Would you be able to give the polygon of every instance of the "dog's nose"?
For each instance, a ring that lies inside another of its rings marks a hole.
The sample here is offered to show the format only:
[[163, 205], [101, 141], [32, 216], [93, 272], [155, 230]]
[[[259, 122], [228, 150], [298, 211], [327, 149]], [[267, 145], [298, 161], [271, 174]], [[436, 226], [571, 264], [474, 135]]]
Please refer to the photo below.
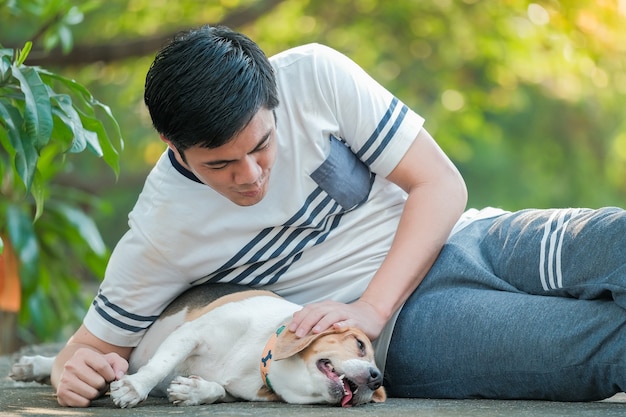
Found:
[[367, 385], [371, 390], [375, 390], [379, 388], [382, 384], [383, 380], [383, 377], [381, 373], [377, 368], [371, 367], [369, 370], [370, 376], [369, 376]]

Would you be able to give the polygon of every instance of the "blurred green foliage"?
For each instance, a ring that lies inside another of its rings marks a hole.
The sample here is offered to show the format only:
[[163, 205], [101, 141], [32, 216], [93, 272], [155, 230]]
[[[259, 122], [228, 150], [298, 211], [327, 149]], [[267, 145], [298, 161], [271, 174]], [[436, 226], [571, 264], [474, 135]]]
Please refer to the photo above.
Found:
[[[19, 273], [21, 300], [19, 339], [32, 342], [71, 330], [83, 315], [86, 301], [81, 295], [79, 277], [86, 272], [97, 276], [103, 274], [109, 254], [90, 212], [97, 211], [98, 203], [93, 197], [71, 183], [63, 184], [57, 180], [67, 167], [65, 156], [81, 154], [87, 150], [101, 158], [115, 173], [119, 172], [119, 152], [123, 146], [119, 128], [108, 107], [99, 102], [79, 83], [39, 67], [24, 64], [33, 45], [29, 40], [22, 49], [0, 48], [0, 197], [0, 255], [6, 242], [19, 261]], [[41, 37], [47, 49], [61, 43], [69, 51], [72, 39], [66, 25], [80, 22], [81, 9], [58, 2], [59, 9], [41, 8], [39, 2], [24, 1], [19, 4], [11, 3], [11, 14], [19, 15], [23, 13], [46, 20], [49, 15], [54, 15], [54, 31], [39, 31], [33, 38]], [[2, 339], [0, 351], [16, 344]], [[18, 306], [20, 300], [13, 299]]]
[[[350, 56], [427, 120], [426, 126], [461, 169], [469, 186], [471, 206], [497, 205], [510, 209], [528, 207], [626, 205], [626, 121], [624, 108], [626, 93], [626, 13], [623, 1], [521, 1], [439, 0], [419, 1], [345, 0], [324, 1], [286, 0], [252, 23], [237, 28], [255, 39], [269, 55], [305, 42], [320, 42], [331, 46]], [[76, 31], [76, 36], [86, 43], [116, 42], [138, 36], [148, 36], [206, 23], [219, 22], [230, 13], [257, 1], [164, 2], [119, 0], [104, 3], [97, 13], [89, 14]], [[129, 143], [123, 158], [123, 168], [135, 188], [163, 146], [152, 132], [142, 101], [143, 78], [151, 59], [151, 54], [137, 59], [68, 69], [115, 109]]]
[[[131, 47], [132, 42], [207, 23], [214, 24], [240, 13], [240, 24], [233, 26], [256, 40], [269, 55], [302, 43], [317, 42], [329, 45], [351, 57], [403, 101], [426, 118], [426, 127], [463, 172], [469, 189], [471, 207], [491, 205], [511, 209], [530, 207], [626, 205], [626, 55], [626, 2], [622, 0], [539, 0], [534, 2], [518, 0], [414, 0], [396, 1], [374, 0], [227, 0], [200, 2], [192, 0], [111, 0], [91, 3], [80, 22], [75, 19], [65, 23], [52, 20], [50, 26], [71, 28], [73, 47]], [[107, 244], [114, 245], [126, 228], [126, 216], [140, 190], [146, 174], [164, 147], [152, 129], [142, 101], [144, 77], [155, 51], [113, 60], [104, 57], [87, 64], [74, 62], [72, 55], [52, 70], [79, 81], [101, 100], [109, 105], [119, 122], [126, 141], [119, 180], [102, 165], [67, 158], [73, 170], [62, 178], [107, 200], [112, 210], [99, 213], [98, 221]], [[19, 0], [0, 0], [0, 44], [19, 44], [34, 36], [44, 22], [24, 23], [21, 17], [8, 14], [6, 7]], [[67, 36], [57, 29], [58, 35], [37, 36], [33, 56], [62, 55], [64, 51], [53, 43], [66, 45]], [[266, 11], [255, 17], [255, 7]]]

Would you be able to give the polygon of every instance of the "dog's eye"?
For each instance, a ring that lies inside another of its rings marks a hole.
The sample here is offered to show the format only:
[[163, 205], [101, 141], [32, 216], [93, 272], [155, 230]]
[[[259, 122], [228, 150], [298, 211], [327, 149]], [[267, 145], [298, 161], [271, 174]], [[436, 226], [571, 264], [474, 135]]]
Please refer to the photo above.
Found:
[[359, 339], [356, 339], [357, 345], [358, 348], [361, 355], [361, 356], [365, 356], [366, 352], [366, 346], [364, 342]]

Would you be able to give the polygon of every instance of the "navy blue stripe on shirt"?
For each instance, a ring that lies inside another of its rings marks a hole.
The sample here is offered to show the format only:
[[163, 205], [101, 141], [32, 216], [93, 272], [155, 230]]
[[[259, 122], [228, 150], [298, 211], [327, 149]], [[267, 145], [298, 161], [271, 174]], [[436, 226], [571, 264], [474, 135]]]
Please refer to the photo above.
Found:
[[174, 153], [172, 149], [168, 148], [168, 156], [171, 163], [174, 168], [185, 177], [198, 183], [202, 183], [194, 174], [179, 163], [176, 159]]
[[399, 101], [396, 97], [394, 97], [387, 111], [379, 123], [374, 131], [370, 136], [363, 146], [356, 154], [360, 159], [363, 159], [364, 154], [368, 151], [378, 138], [381, 132], [387, 124], [391, 117], [395, 108]]
[[101, 316], [107, 321], [119, 328], [130, 331], [136, 333], [140, 332], [145, 331], [148, 326], [144, 327], [133, 326], [116, 319], [112, 317], [108, 314], [97, 304], [95, 300], [94, 300], [93, 304], [97, 313]]
[[292, 258], [290, 262], [278, 271], [266, 282], [261, 283], [263, 277], [259, 276], [250, 284], [253, 286], [265, 285], [269, 285], [274, 283], [279, 280], [282, 275], [289, 269], [291, 265], [299, 260], [302, 255], [302, 251]]
[[[260, 277], [267, 277], [287, 262], [291, 265], [293, 261], [300, 258], [302, 250], [307, 246], [315, 245], [322, 241], [317, 237], [321, 234], [327, 235], [334, 228], [333, 223], [329, 223], [329, 219], [340, 215], [343, 211], [341, 207], [328, 196], [322, 198], [320, 189], [316, 189], [307, 199], [305, 205], [298, 211], [297, 215], [289, 219], [286, 223], [279, 227], [265, 229], [240, 251], [214, 272], [207, 276], [192, 282], [193, 285], [205, 282], [224, 282], [239, 283], [253, 276]], [[316, 199], [321, 201], [314, 205]], [[312, 223], [319, 217], [316, 224]], [[258, 282], [257, 278], [252, 282]]]
[[[375, 129], [362, 147], [355, 153], [364, 163], [369, 166], [376, 160], [388, 145], [397, 131], [408, 111], [408, 107], [400, 102], [395, 96], [391, 102], [386, 112]], [[381, 141], [380, 136], [383, 131], [389, 124], [391, 122], [391, 126], [383, 139]], [[370, 152], [373, 145], [378, 142], [379, 142], [378, 146], [373, 151], [367, 159], [365, 155]], [[394, 113], [399, 102], [401, 106], [400, 110], [394, 118]]]
[[368, 166], [372, 164], [378, 157], [383, 151], [389, 143], [397, 131], [403, 120], [408, 110], [407, 106], [403, 106], [399, 114], [394, 123], [388, 132], [385, 136], [381, 143], [367, 160], [364, 161]]
[[[292, 244], [296, 236], [292, 236], [274, 251], [270, 256], [271, 259], [276, 259], [280, 256], [283, 258], [257, 276], [250, 284], [255, 284], [261, 281], [265, 277], [273, 275], [276, 270], [283, 265], [290, 259], [295, 257], [300, 258], [303, 249], [311, 242], [324, 232], [324, 237], [335, 227], [327, 228], [329, 217], [325, 217], [321, 230], [316, 230], [300, 240], [296, 246], [287, 253], [286, 250]], [[258, 262], [248, 267], [230, 282], [237, 283], [253, 275], [254, 272], [263, 266], [267, 266], [265, 262]], [[296, 231], [295, 235], [299, 235], [302, 229]], [[318, 240], [312, 245], [316, 245], [322, 241]], [[333, 209], [337, 208], [338, 204], [334, 203]], [[274, 281], [279, 278], [275, 277]]]
[[[143, 316], [131, 313], [112, 303], [99, 291], [99, 292], [92, 303], [97, 313], [107, 321], [119, 328], [137, 333], [146, 330], [158, 317], [157, 315], [149, 316]], [[113, 318], [107, 311], [119, 314], [119, 318]], [[131, 322], [142, 322], [146, 325], [140, 326], [128, 323]]]
[[[269, 276], [269, 280], [267, 282], [263, 282], [263, 285], [267, 285], [275, 283], [288, 269], [290, 265], [299, 260], [303, 253], [300, 250], [293, 258], [292, 262], [281, 270], [274, 274]], [[328, 231], [320, 236], [314, 244], [315, 245], [322, 243], [338, 225], [341, 218], [343, 214], [340, 214], [333, 219], [331, 226]], [[252, 283], [252, 285], [257, 285], [262, 282], [262, 277], [257, 277]]]
[[105, 306], [119, 314], [124, 317], [126, 317], [132, 320], [137, 321], [153, 322], [159, 317], [158, 315], [152, 316], [143, 316], [128, 312], [122, 308], [112, 303], [100, 292], [96, 295], [96, 299], [100, 299]]
[[[295, 225], [298, 220], [303, 217], [312, 203], [321, 193], [321, 189], [317, 188], [310, 195], [305, 202], [303, 206], [297, 213], [284, 223], [283, 228], [267, 228], [263, 230], [230, 259], [213, 273], [209, 282], [218, 282], [231, 272], [233, 266], [252, 251], [254, 247], [264, 240], [272, 232], [279, 234], [285, 233], [291, 226]], [[304, 220], [299, 226], [310, 226], [313, 216], [317, 215], [322, 208], [320, 204], [320, 207], [314, 209], [309, 217]], [[206, 276], [190, 283], [194, 285], [202, 282], [206, 282]]]

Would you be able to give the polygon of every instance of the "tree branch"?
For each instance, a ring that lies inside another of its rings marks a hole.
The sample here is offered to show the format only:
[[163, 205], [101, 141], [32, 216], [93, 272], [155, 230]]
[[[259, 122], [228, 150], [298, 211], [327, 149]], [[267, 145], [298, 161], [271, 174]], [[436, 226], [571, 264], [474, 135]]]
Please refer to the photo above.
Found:
[[48, 22], [44, 23], [40, 29], [32, 36], [30, 40], [34, 44], [42, 37], [47, 30], [63, 18], [63, 14], [61, 13], [57, 13], [56, 15], [51, 18]]
[[[97, 62], [111, 62], [153, 54], [168, 42], [178, 31], [174, 32], [113, 43], [93, 45], [76, 45], [69, 53], [64, 55], [59, 48], [47, 53], [42, 49], [32, 49], [25, 63], [32, 66], [76, 66], [85, 65]], [[236, 27], [245, 25], [254, 21], [264, 14], [270, 11], [284, 0], [268, 0], [258, 2], [246, 8], [238, 9], [214, 25], [224, 25], [230, 27]]]

